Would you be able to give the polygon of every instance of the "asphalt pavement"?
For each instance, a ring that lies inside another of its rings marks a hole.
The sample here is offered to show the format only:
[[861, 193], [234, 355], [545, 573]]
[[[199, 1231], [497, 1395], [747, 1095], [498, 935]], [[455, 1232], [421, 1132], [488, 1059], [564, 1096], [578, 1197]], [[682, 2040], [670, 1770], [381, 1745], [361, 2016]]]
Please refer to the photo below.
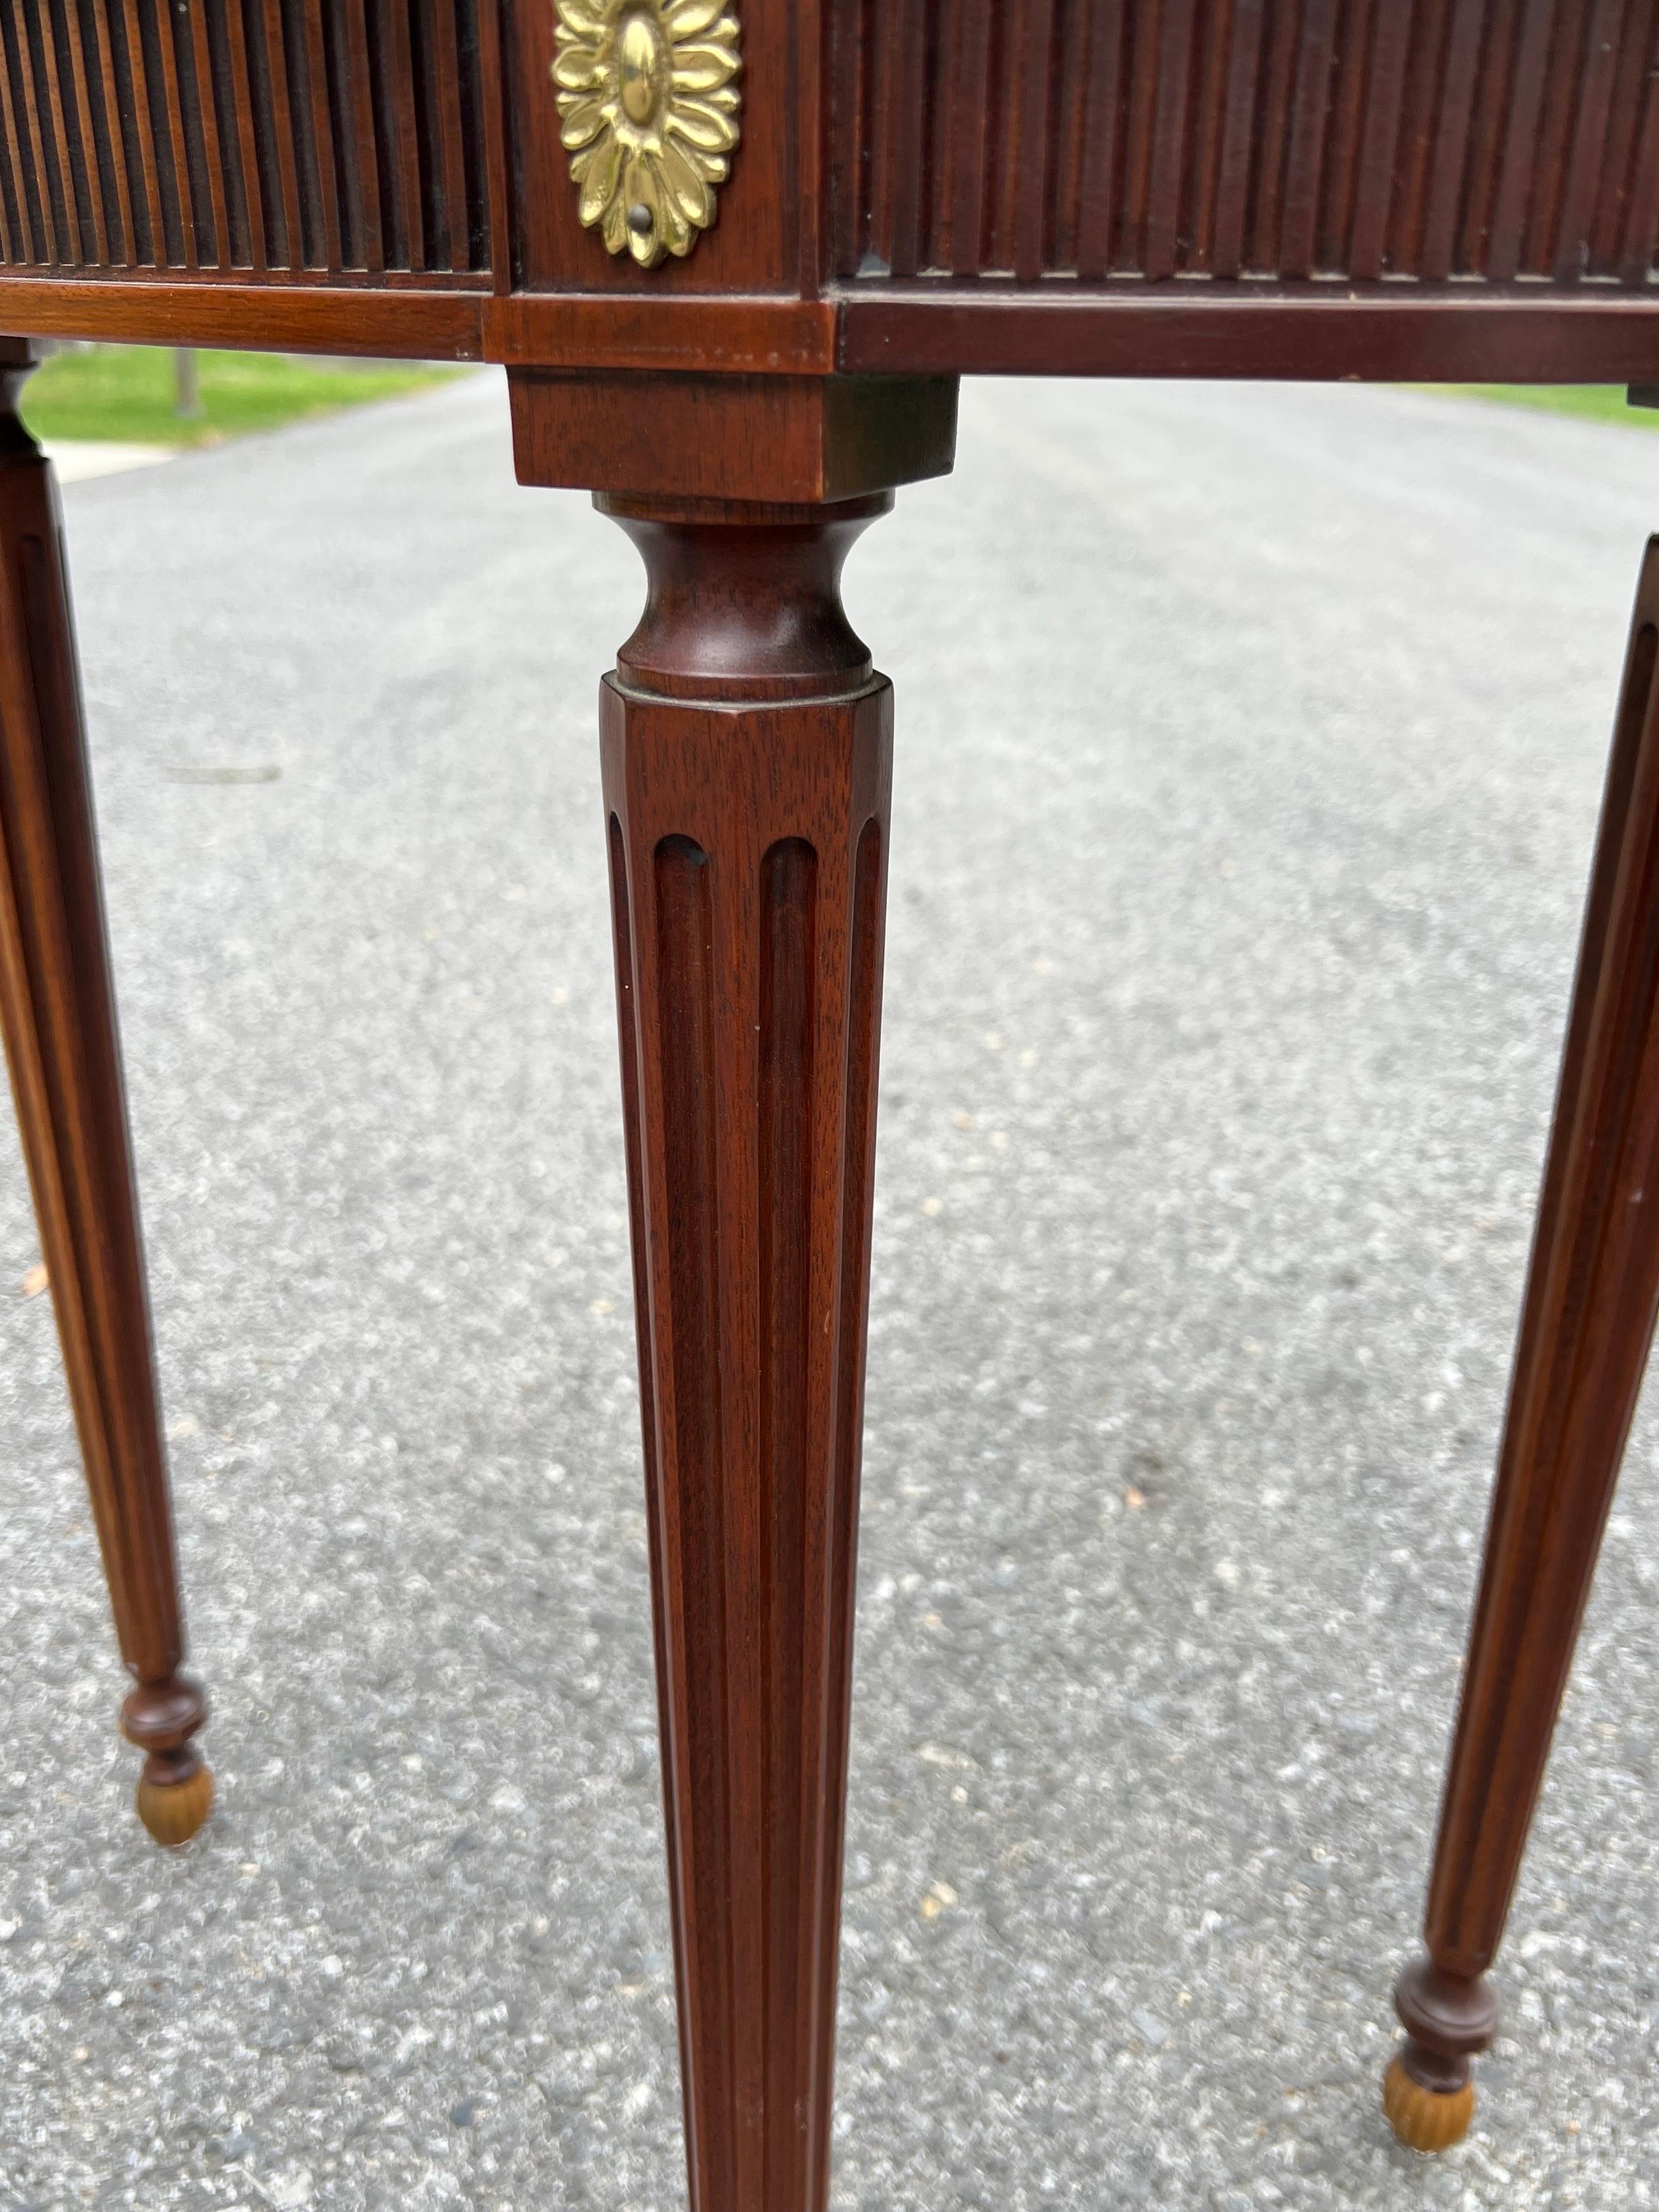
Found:
[[[1403, 391], [1000, 384], [966, 391], [957, 477], [908, 492], [853, 556], [848, 605], [898, 687], [898, 740], [834, 2185], [837, 2212], [1643, 2208], [1658, 2195], [1659, 1429], [1640, 1418], [1500, 1975], [1507, 2012], [1470, 2141], [1436, 2164], [1395, 2148], [1377, 2109], [1394, 1970], [1414, 1942], [1628, 610], [1644, 533], [1659, 525], [1659, 437]], [[641, 600], [635, 555], [580, 497], [515, 488], [502, 386], [493, 375], [65, 492], [194, 1662], [210, 1687], [219, 1812], [187, 1851], [158, 1856], [127, 1808], [137, 1761], [113, 1733], [121, 1684], [46, 1298], [22, 1291], [39, 1255], [9, 1115], [0, 1138], [0, 2208], [672, 2212], [684, 2196], [593, 693]]]

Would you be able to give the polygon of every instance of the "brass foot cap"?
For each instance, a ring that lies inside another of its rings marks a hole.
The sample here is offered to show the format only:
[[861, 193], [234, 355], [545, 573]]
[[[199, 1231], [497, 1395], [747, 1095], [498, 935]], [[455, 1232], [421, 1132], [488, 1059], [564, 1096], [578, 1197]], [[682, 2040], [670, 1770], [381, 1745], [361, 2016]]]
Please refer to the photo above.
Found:
[[136, 1806], [139, 1818], [153, 1838], [164, 1847], [173, 1848], [188, 1842], [203, 1826], [213, 1805], [214, 1790], [211, 1771], [201, 1764], [182, 1782], [162, 1784], [142, 1778], [137, 1790]]
[[1462, 2139], [1471, 2124], [1475, 2097], [1472, 2082], [1448, 2094], [1423, 2087], [1406, 2069], [1401, 2057], [1396, 2056], [1387, 2070], [1382, 2087], [1382, 2109], [1399, 2141], [1407, 2147], [1426, 2154], [1443, 2151]]

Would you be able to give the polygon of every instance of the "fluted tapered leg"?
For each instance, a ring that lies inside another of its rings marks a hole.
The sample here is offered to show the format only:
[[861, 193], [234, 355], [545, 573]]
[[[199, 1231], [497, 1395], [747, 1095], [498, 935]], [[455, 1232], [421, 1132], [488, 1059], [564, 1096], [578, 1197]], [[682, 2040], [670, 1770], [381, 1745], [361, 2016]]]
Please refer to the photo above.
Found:
[[642, 550], [651, 581], [648, 612], [603, 690], [601, 712], [635, 1274], [654, 1616], [689, 2159], [694, 2212], [821, 2212], [826, 2200], [890, 759], [891, 696], [842, 615], [836, 582], [846, 546], [886, 500], [803, 509], [604, 501]]
[[147, 1295], [100, 888], [78, 677], [53, 473], [16, 417], [16, 394], [32, 363], [26, 345], [0, 340], [0, 1019], [85, 1468], [123, 1657], [137, 1684], [122, 1710], [125, 1733], [146, 1753], [137, 1809], [158, 1841], [179, 1844], [199, 1828], [211, 1804], [211, 1780], [191, 1741], [206, 1712], [200, 1688], [179, 1674], [184, 1644]]
[[1492, 2041], [1498, 2003], [1486, 1976], [1500, 1943], [1659, 1310], [1659, 538], [1650, 542], [1638, 589], [1515, 1364], [1485, 1560], [1434, 1858], [1425, 1922], [1426, 1955], [1402, 1974], [1395, 2000], [1408, 2039], [1389, 2074], [1384, 2102], [1401, 2136], [1419, 2148], [1439, 2148], [1464, 2132], [1473, 2104], [1468, 2058]]

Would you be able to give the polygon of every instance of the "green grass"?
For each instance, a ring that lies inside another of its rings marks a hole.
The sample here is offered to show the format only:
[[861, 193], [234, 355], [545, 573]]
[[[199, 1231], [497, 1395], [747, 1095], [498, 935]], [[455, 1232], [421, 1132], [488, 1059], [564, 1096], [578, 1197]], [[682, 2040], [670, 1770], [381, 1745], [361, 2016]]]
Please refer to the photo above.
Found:
[[177, 415], [173, 354], [166, 348], [109, 345], [52, 356], [25, 386], [21, 412], [33, 434], [46, 439], [125, 441], [171, 446], [198, 446], [424, 388], [456, 373], [402, 364], [343, 368], [298, 356], [205, 349], [198, 355], [204, 415], [193, 421]]
[[[52, 356], [25, 386], [21, 412], [31, 431], [40, 438], [197, 446], [426, 388], [457, 372], [400, 363], [347, 368], [293, 356], [209, 350], [198, 354], [204, 416], [191, 422], [176, 413], [173, 355], [166, 348], [109, 345]], [[1419, 387], [1433, 393], [1530, 408], [1592, 421], [1659, 431], [1659, 410], [1629, 408], [1622, 386], [1437, 385]]]
[[1623, 386], [1568, 386], [1437, 385], [1419, 387], [1439, 395], [1470, 398], [1641, 429], [1659, 430], [1659, 410], [1629, 407]]

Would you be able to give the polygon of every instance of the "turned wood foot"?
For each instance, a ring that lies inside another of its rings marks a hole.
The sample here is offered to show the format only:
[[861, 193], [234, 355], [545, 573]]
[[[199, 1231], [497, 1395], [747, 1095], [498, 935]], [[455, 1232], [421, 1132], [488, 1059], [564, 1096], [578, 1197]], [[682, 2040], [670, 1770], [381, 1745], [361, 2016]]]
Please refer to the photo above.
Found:
[[688, 2147], [693, 2212], [821, 2212], [826, 2202], [890, 763], [890, 694], [842, 613], [836, 583], [845, 550], [889, 497], [817, 508], [600, 500], [640, 546], [650, 576], [648, 611], [603, 690], [601, 709], [647, 1468], [647, 1503]]
[[1449, 2148], [1467, 2134], [1474, 2110], [1474, 2093], [1465, 2061], [1465, 2080], [1458, 2086], [1443, 2088], [1428, 2087], [1418, 2078], [1421, 2068], [1433, 2066], [1433, 2055], [1411, 2041], [1389, 2063], [1383, 2078], [1382, 2098], [1383, 2111], [1397, 2138], [1405, 2147], [1429, 2154]]
[[1413, 1962], [1402, 1973], [1395, 1988], [1395, 2008], [1407, 2032], [1407, 2041], [1389, 2066], [1383, 2084], [1383, 2109], [1398, 2138], [1408, 2147], [1425, 2153], [1446, 2149], [1466, 2135], [1475, 2107], [1470, 2057], [1488, 2047], [1497, 2029], [1498, 2009], [1495, 1990], [1484, 1978], [1463, 1978], [1443, 1972], [1429, 1958]]
[[1425, 1927], [1427, 1957], [1402, 1974], [1395, 2001], [1409, 2039], [1389, 2076], [1384, 2105], [1401, 2138], [1420, 2149], [1439, 2148], [1464, 2132], [1472, 2105], [1468, 2059], [1491, 2043], [1498, 2003], [1484, 1978], [1501, 1940], [1659, 1310], [1659, 538], [1650, 542], [1638, 586], [1512, 1377], [1480, 1584], [1436, 1845]]
[[33, 361], [26, 343], [0, 339], [0, 1019], [71, 1399], [124, 1661], [138, 1685], [124, 1708], [124, 1732], [147, 1753], [137, 1810], [158, 1841], [179, 1844], [199, 1829], [211, 1804], [211, 1778], [190, 1741], [206, 1715], [201, 1690], [179, 1674], [184, 1644], [147, 1295], [99, 870], [77, 669], [53, 473], [18, 419], [15, 398]]
[[198, 1684], [177, 1674], [160, 1686], [142, 1686], [128, 1695], [122, 1710], [122, 1731], [147, 1754], [136, 1795], [136, 1808], [145, 1827], [157, 1842], [170, 1848], [188, 1841], [204, 1825], [213, 1802], [213, 1779], [191, 1739], [206, 1718], [206, 1703]]

